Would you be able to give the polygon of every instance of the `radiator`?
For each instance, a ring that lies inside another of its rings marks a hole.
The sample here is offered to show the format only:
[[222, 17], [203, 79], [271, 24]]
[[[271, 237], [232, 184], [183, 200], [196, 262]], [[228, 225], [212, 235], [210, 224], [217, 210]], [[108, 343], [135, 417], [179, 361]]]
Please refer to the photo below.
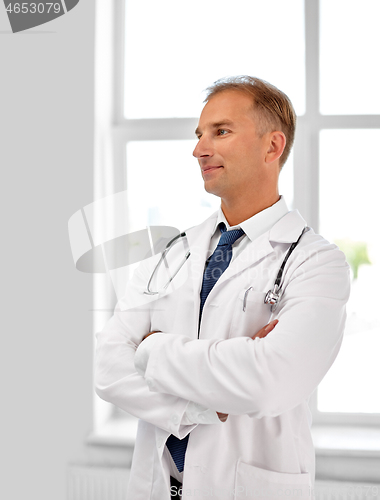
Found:
[[[126, 493], [127, 485], [129, 477], [129, 469], [118, 467], [84, 466], [72, 465], [68, 467], [68, 475], [67, 500], [127, 500]], [[315, 500], [380, 500], [380, 484], [372, 484], [330, 481], [316, 481], [314, 494]], [[286, 500], [285, 496], [284, 498], [278, 500]]]
[[67, 490], [67, 500], [126, 500], [126, 493], [130, 470], [126, 468], [117, 467], [87, 466], [68, 465]]
[[353, 482], [349, 482], [327, 481], [317, 480], [315, 484], [315, 500], [380, 500], [380, 484], [376, 484]]

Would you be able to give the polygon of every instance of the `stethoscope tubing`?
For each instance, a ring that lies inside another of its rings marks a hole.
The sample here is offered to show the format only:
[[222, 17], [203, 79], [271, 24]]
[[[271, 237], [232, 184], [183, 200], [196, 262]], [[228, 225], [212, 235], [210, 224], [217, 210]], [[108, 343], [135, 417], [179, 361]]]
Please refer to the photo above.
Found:
[[[274, 311], [282, 295], [282, 280], [286, 264], [290, 256], [296, 247], [305, 232], [311, 228], [305, 226], [297, 240], [291, 244], [284, 258], [276, 277], [273, 290], [269, 290], [265, 296], [264, 303], [271, 305], [271, 310]], [[186, 237], [186, 233], [182, 232], [167, 243], [166, 247], [154, 269], [148, 282], [146, 291], [143, 293], [150, 295], [155, 295], [159, 294], [159, 291], [156, 292], [149, 289], [153, 278], [157, 270], [165, 258], [171, 247], [178, 238]], [[187, 260], [190, 256], [190, 250], [188, 250], [174, 274], [169, 279], [163, 288], [164, 291], [173, 280]], [[243, 300], [243, 312], [245, 312], [248, 293], [254, 288], [251, 285], [245, 292]]]
[[[150, 285], [156, 271], [161, 264], [164, 260], [171, 247], [177, 239], [187, 236], [185, 232], [183, 232], [171, 239], [167, 244], [164, 251], [154, 269], [148, 282], [146, 291], [144, 291], [144, 294], [151, 295], [155, 295], [159, 294], [159, 291], [155, 292], [150, 290]], [[173, 280], [187, 260], [191, 254], [188, 250], [176, 271], [170, 278], [166, 284], [163, 288], [164, 291]]]
[[[292, 243], [287, 252], [279, 270], [275, 281], [273, 290], [269, 290], [266, 294], [264, 300], [264, 304], [270, 304], [272, 313], [275, 310], [283, 294], [282, 286], [284, 285], [282, 280], [284, 272], [285, 266], [290, 256], [298, 244], [304, 233], [310, 229], [308, 226], [305, 226], [302, 231], [300, 235], [296, 241]], [[243, 306], [243, 311], [245, 311], [247, 292], [250, 290], [248, 289], [244, 297]]]

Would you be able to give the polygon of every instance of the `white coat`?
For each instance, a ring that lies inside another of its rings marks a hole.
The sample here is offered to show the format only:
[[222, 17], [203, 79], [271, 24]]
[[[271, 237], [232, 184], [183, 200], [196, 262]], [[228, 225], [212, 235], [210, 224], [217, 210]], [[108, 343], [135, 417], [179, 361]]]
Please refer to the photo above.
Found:
[[[170, 500], [169, 472], [162, 454], [169, 434], [182, 438], [191, 431], [187, 448], [183, 481], [183, 498], [254, 499], [308, 498], [314, 484], [315, 456], [310, 430], [311, 420], [308, 399], [331, 366], [341, 345], [346, 315], [345, 306], [349, 296], [349, 267], [341, 251], [312, 230], [305, 233], [288, 261], [285, 279], [285, 292], [274, 314], [264, 302], [265, 293], [272, 288], [279, 268], [290, 244], [297, 239], [306, 223], [297, 211], [291, 211], [280, 219], [273, 227], [247, 246], [232, 262], [211, 291], [205, 303], [198, 340], [199, 297], [207, 251], [217, 214], [186, 232], [191, 255], [176, 279], [183, 284], [174, 292], [169, 289], [157, 300], [132, 308], [134, 301], [142, 299], [152, 268], [146, 263], [139, 268], [129, 287], [124, 304], [118, 305], [113, 316], [97, 336], [95, 387], [99, 396], [140, 418], [127, 500]], [[230, 416], [225, 423], [180, 425], [189, 400]], [[154, 345], [144, 378], [137, 374], [134, 365], [134, 354], [143, 337], [153, 329], [165, 332]], [[252, 336], [271, 320], [280, 319], [274, 330], [266, 338], [251, 340]], [[246, 309], [243, 313], [243, 296], [248, 287], [254, 287], [247, 295]]]

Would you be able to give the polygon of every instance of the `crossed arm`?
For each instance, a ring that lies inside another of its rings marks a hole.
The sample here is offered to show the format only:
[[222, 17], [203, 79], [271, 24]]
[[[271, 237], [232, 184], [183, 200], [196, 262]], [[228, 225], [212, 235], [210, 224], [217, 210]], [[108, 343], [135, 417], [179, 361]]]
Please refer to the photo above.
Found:
[[[146, 421], [182, 439], [200, 422], [188, 422], [184, 423], [187, 409], [191, 401], [180, 396], [176, 396], [166, 393], [154, 392], [150, 390], [147, 380], [136, 372], [134, 362], [136, 350], [144, 337], [148, 337], [152, 332], [144, 335], [144, 331], [149, 331], [150, 321], [145, 311], [121, 311], [116, 309], [114, 315], [107, 323], [102, 331], [96, 334], [97, 341], [95, 355], [94, 380], [96, 393], [104, 400], [113, 404], [136, 417]], [[273, 324], [267, 331], [261, 330], [255, 336], [264, 336], [274, 328]], [[227, 419], [227, 415], [219, 412], [219, 419], [223, 421]]]
[[100, 397], [115, 404], [126, 411], [181, 438], [191, 431], [197, 424], [183, 424], [187, 406], [192, 402], [217, 413], [222, 418], [229, 414], [245, 414], [251, 417], [276, 416], [294, 407], [310, 395], [329, 369], [337, 354], [342, 340], [345, 318], [345, 306], [349, 293], [349, 271], [343, 257], [327, 250], [326, 252], [312, 255], [307, 264], [296, 268], [280, 306], [276, 312], [279, 323], [275, 329], [276, 321], [264, 328], [251, 337], [237, 337], [224, 340], [215, 338], [199, 340], [193, 340], [182, 335], [168, 334], [157, 335], [158, 339], [149, 357], [144, 378], [137, 373], [134, 364], [135, 353], [143, 338], [151, 333], [149, 316], [143, 310], [125, 314], [121, 311], [115, 314], [103, 332], [97, 335], [98, 341], [95, 363], [95, 381], [96, 391]]
[[[261, 329], [256, 334], [251, 337], [253, 339], [258, 338], [262, 338], [272, 331], [278, 322], [278, 318], [269, 323]], [[159, 333], [161, 331], [152, 331], [145, 335], [143, 339], [144, 340], [149, 336], [155, 333]]]
[[[277, 324], [279, 320], [275, 319], [269, 323], [261, 329], [254, 335], [251, 337], [254, 341], [255, 338], [263, 338], [267, 335], [274, 329]], [[216, 412], [220, 421], [224, 422], [228, 419], [228, 414], [219, 412], [218, 411]], [[144, 340], [154, 333], [162, 333], [159, 331], [152, 331], [145, 335], [143, 339]]]

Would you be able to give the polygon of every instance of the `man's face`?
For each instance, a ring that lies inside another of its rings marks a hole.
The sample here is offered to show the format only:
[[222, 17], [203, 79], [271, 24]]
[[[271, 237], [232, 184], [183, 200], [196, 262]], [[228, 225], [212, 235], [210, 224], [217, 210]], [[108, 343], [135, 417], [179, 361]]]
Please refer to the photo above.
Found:
[[201, 169], [206, 191], [218, 196], [227, 202], [244, 195], [259, 193], [265, 174], [265, 159], [268, 148], [268, 133], [260, 138], [257, 132], [255, 112], [252, 108], [252, 98], [242, 92], [228, 90], [220, 93], [211, 98], [205, 106], [201, 114], [196, 134], [199, 140], [193, 154], [198, 160]]

